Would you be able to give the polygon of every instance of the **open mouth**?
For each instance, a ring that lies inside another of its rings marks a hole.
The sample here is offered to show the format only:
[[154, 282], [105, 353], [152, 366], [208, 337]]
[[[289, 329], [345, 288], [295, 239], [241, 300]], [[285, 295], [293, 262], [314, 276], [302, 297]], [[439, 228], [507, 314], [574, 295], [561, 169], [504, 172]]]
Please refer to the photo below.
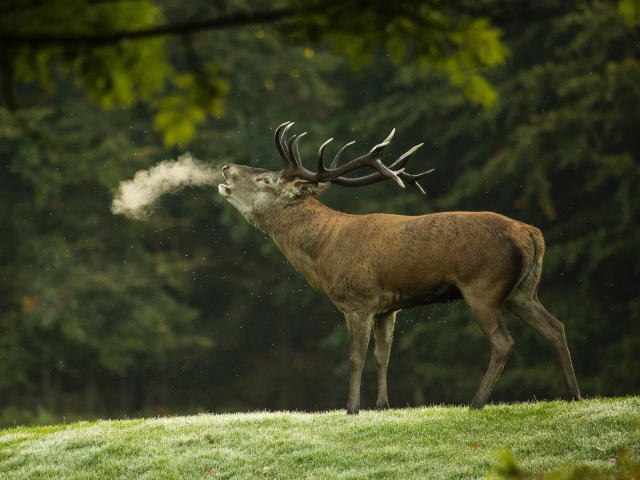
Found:
[[219, 183], [218, 188], [220, 195], [224, 196], [226, 197], [231, 195], [231, 186], [227, 184], [220, 184]]
[[[231, 195], [231, 187], [228, 183], [218, 184], [218, 189], [221, 196], [227, 197]], [[225, 174], [225, 171], [227, 167], [223, 167], [222, 170], [222, 175], [224, 179], [228, 182], [229, 181]]]

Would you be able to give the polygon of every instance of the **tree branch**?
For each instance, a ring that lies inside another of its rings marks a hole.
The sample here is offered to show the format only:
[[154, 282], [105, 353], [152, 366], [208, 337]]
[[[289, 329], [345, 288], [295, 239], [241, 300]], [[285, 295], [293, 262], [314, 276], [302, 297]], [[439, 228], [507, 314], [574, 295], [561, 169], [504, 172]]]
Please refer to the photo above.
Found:
[[525, 22], [524, 23], [546, 21], [565, 14], [576, 9], [576, 4], [575, 0], [546, 1], [540, 1], [532, 3], [524, 2], [517, 0], [498, 0], [494, 3], [479, 2], [472, 0], [460, 0], [451, 3], [452, 8], [460, 13], [475, 17], [486, 17], [490, 19], [493, 24], [499, 27], [505, 27], [516, 23]]
[[[48, 6], [48, 0], [34, 0], [30, 3], [13, 3], [0, 7], [0, 13], [6, 15], [26, 12]], [[130, 2], [145, 1], [143, 0], [87, 0], [84, 5], [80, 4], [79, 7], [86, 6], [92, 6], [104, 4]]]
[[[326, 8], [327, 4], [320, 5], [311, 3], [311, 7], [299, 9], [288, 8], [251, 12], [238, 12], [212, 19], [199, 21], [189, 21], [180, 23], [161, 25], [145, 29], [129, 31], [119, 31], [95, 35], [24, 35], [5, 33], [0, 33], [0, 42], [9, 45], [25, 45], [34, 47], [53, 46], [68, 46], [85, 45], [96, 46], [112, 44], [129, 39], [140, 39], [170, 35], [187, 35], [207, 30], [211, 30], [255, 24], [275, 22], [301, 12], [312, 13]], [[494, 5], [476, 5], [466, 0], [462, 0], [453, 4], [457, 12], [473, 16], [488, 16], [497, 27], [521, 21], [535, 21], [546, 20], [559, 14], [563, 14], [575, 7], [573, 0], [563, 0], [560, 5], [544, 5], [539, 8], [529, 7], [523, 10], [519, 4], [502, 0], [497, 2], [502, 8], [497, 10]], [[119, 0], [90, 0], [89, 5], [110, 2]], [[30, 7], [37, 7], [46, 3], [41, 0], [34, 0]]]
[[24, 35], [16, 35], [0, 33], [0, 42], [11, 45], [24, 45], [36, 47], [49, 46], [71, 46], [79, 44], [97, 46], [117, 43], [123, 40], [148, 38], [168, 35], [185, 34], [192, 34], [200, 31], [269, 22], [274, 22], [292, 15], [296, 10], [288, 8], [266, 11], [236, 13], [214, 19], [199, 21], [192, 21], [175, 24], [162, 25], [146, 29], [130, 31], [123, 31], [97, 35]]

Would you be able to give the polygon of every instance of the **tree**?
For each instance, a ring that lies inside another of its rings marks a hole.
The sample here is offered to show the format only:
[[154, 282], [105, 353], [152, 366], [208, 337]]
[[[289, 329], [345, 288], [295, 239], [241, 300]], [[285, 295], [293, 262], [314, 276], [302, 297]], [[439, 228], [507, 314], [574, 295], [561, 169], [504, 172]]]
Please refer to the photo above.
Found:
[[[507, 51], [500, 41], [500, 31], [486, 19], [470, 17], [450, 6], [426, 1], [406, 4], [315, 1], [311, 2], [287, 1], [276, 7], [255, 3], [195, 2], [190, 17], [185, 18], [180, 4], [172, 1], [154, 2], [147, 0], [58, 0], [46, 2], [22, 0], [3, 7], [0, 26], [2, 90], [5, 105], [11, 112], [18, 113], [33, 97], [17, 99], [15, 93], [16, 85], [30, 85], [50, 92], [63, 85], [57, 78], [61, 74], [78, 84], [90, 99], [109, 109], [143, 101], [154, 105], [154, 127], [163, 133], [165, 145], [176, 145], [190, 140], [209, 114], [219, 116], [222, 112], [222, 99], [229, 88], [227, 78], [219, 74], [225, 57], [215, 57], [210, 61], [202, 62], [196, 52], [195, 44], [206, 40], [206, 32], [242, 26], [272, 24], [291, 41], [330, 41], [336, 51], [349, 55], [355, 66], [371, 59], [374, 51], [384, 47], [396, 62], [408, 60], [446, 71], [453, 82], [463, 88], [473, 100], [488, 105], [495, 101], [495, 93], [477, 69], [503, 63]], [[47, 138], [39, 127], [18, 115], [23, 127], [41, 138]], [[172, 58], [176, 49], [167, 49], [167, 38], [174, 38], [181, 46], [181, 59]], [[93, 137], [88, 143], [95, 144], [101, 140]]]

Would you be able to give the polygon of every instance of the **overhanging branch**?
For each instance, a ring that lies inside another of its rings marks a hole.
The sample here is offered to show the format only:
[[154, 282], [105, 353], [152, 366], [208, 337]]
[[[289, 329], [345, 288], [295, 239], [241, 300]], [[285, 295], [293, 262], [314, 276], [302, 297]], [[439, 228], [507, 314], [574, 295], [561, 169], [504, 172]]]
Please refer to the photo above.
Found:
[[0, 33], [0, 42], [9, 45], [23, 45], [35, 47], [52, 46], [68, 46], [87, 45], [96, 46], [117, 43], [123, 40], [128, 40], [149, 38], [170, 35], [190, 34], [202, 31], [254, 24], [274, 22], [295, 14], [295, 10], [288, 8], [266, 11], [236, 13], [214, 19], [199, 21], [191, 21], [177, 24], [163, 25], [146, 29], [130, 31], [123, 31], [97, 35], [17, 35]]
[[[313, 1], [308, 8], [287, 8], [250, 12], [238, 12], [212, 19], [161, 25], [144, 29], [129, 31], [119, 31], [94, 35], [54, 35], [50, 34], [34, 35], [23, 35], [0, 32], [0, 42], [6, 45], [39, 47], [50, 46], [73, 46], [82, 45], [97, 46], [117, 43], [123, 40], [132, 40], [171, 35], [188, 35], [202, 31], [264, 23], [272, 23], [300, 13], [311, 13], [337, 6], [342, 2], [330, 1], [319, 4]], [[503, 0], [496, 2], [505, 8], [500, 9], [492, 8], [485, 5], [478, 5], [462, 0], [453, 4], [458, 13], [474, 16], [486, 16], [497, 26], [507, 25], [519, 21], [534, 21], [547, 20], [559, 14], [565, 13], [575, 6], [572, 0], [564, 0], [560, 5], [522, 8]], [[96, 3], [101, 3], [115, 0], [92, 0]], [[40, 5], [40, 1], [36, 0], [34, 5]], [[432, 29], [435, 25], [429, 25]]]

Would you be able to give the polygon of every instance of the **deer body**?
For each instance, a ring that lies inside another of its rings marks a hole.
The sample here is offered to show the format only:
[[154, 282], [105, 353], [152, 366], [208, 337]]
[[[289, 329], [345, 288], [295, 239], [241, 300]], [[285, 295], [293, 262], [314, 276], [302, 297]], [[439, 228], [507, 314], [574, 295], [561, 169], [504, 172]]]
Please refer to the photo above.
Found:
[[[351, 336], [350, 355], [351, 374], [347, 412], [358, 413], [360, 403], [360, 379], [371, 330], [375, 338], [374, 355], [378, 372], [378, 408], [388, 408], [386, 375], [396, 313], [402, 309], [463, 297], [492, 346], [490, 364], [471, 404], [478, 409], [485, 404], [506, 362], [514, 343], [501, 316], [501, 309], [504, 305], [545, 336], [555, 349], [569, 394], [577, 400], [580, 396], [562, 324], [538, 302], [537, 292], [544, 250], [543, 236], [537, 228], [492, 212], [448, 212], [416, 216], [380, 214], [350, 215], [332, 210], [312, 197], [328, 186], [326, 181], [311, 176], [337, 172], [330, 182], [350, 186], [372, 183], [386, 177], [415, 184], [421, 175], [404, 174], [404, 169], [387, 171], [369, 156], [366, 160], [379, 173], [353, 179], [341, 176], [346, 168], [325, 169], [321, 162], [325, 144], [321, 147], [318, 174], [296, 167], [297, 142], [290, 140], [288, 152], [282, 140], [288, 124], [282, 124], [276, 132], [276, 143], [284, 157], [294, 164], [292, 176], [285, 160], [285, 171], [277, 172], [237, 165], [223, 166], [223, 174], [228, 183], [220, 185], [220, 193], [242, 213], [248, 221], [271, 237], [289, 261], [307, 280], [312, 287], [323, 292], [344, 313]], [[390, 166], [395, 166], [415, 151], [415, 147]], [[379, 154], [379, 144], [368, 155]]]
[[[271, 237], [289, 261], [307, 280], [312, 287], [326, 294], [336, 306], [344, 311], [368, 309], [378, 315], [405, 308], [459, 298], [481, 278], [483, 283], [488, 282], [505, 297], [512, 290], [522, 274], [526, 255], [529, 264], [535, 259], [533, 235], [541, 239], [539, 230], [491, 212], [450, 212], [411, 217], [385, 214], [350, 215], [332, 210], [313, 198], [309, 197], [298, 205], [275, 212], [257, 226]], [[277, 222], [269, 222], [269, 218], [277, 218]]]

